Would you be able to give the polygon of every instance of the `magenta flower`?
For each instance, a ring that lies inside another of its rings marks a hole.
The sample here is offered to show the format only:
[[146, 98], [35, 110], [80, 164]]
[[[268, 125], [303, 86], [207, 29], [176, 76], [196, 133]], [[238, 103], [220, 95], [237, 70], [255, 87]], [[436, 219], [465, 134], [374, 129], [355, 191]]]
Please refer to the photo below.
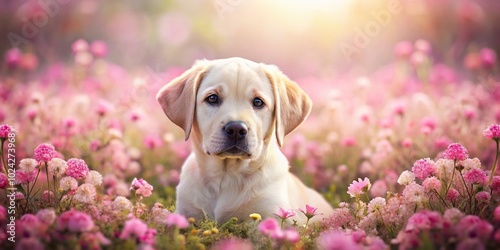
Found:
[[68, 230], [74, 232], [86, 232], [92, 230], [94, 227], [94, 223], [89, 215], [83, 212], [76, 211], [69, 219], [68, 224]]
[[286, 220], [288, 218], [292, 217], [296, 215], [293, 209], [287, 209], [279, 208], [279, 212], [277, 213], [273, 213], [273, 215], [275, 215], [282, 219], [282, 220]]
[[258, 228], [260, 232], [266, 235], [269, 235], [274, 232], [281, 229], [278, 223], [275, 219], [271, 218], [268, 218], [264, 220], [259, 224]]
[[359, 250], [364, 249], [360, 245], [356, 244], [352, 236], [342, 231], [338, 230], [333, 231], [325, 232], [320, 235], [316, 240], [317, 245], [319, 249], [342, 249]]
[[448, 201], [452, 201], [459, 197], [460, 195], [460, 193], [454, 188], [450, 188], [448, 191], [447, 195], [446, 193], [446, 198]]
[[67, 161], [67, 164], [66, 175], [74, 178], [78, 180], [81, 179], [85, 178], [88, 174], [89, 173], [89, 169], [87, 165], [84, 160], [75, 158], [72, 158]]
[[92, 230], [94, 227], [94, 223], [89, 215], [83, 212], [77, 211], [72, 209], [61, 214], [57, 219], [57, 229], [60, 231], [68, 230], [74, 232], [86, 232]]
[[138, 194], [141, 195], [145, 197], [149, 197], [152, 194], [153, 186], [148, 183], [143, 179], [140, 179], [134, 178], [133, 182], [132, 180], [132, 185], [130, 189], [131, 190], [135, 190], [137, 195]]
[[412, 168], [412, 172], [414, 173], [415, 177], [420, 179], [423, 180], [433, 175], [437, 174], [437, 166], [436, 168], [435, 162], [428, 158], [424, 158], [424, 159], [417, 160], [414, 164]]
[[360, 195], [369, 190], [371, 186], [370, 180], [366, 177], [362, 180], [361, 178], [358, 178], [358, 181], [354, 180], [352, 184], [349, 185], [347, 193], [350, 194], [351, 197], [355, 197]]
[[301, 211], [308, 219], [308, 220], [313, 217], [317, 215], [321, 215], [321, 213], [316, 213], [317, 209], [316, 207], [313, 207], [307, 204], [306, 205], [306, 209], [305, 211], [300, 208], [299, 207], [299, 211]]
[[2, 124], [1, 126], [0, 124], [0, 138], [2, 139], [6, 139], [11, 131], [13, 131], [12, 127], [6, 124]]
[[462, 145], [458, 143], [452, 143], [454, 144], [450, 144], [443, 154], [443, 158], [453, 160], [464, 160], [468, 158], [468, 152], [466, 148]]
[[7, 176], [3, 173], [0, 173], [0, 189], [6, 189], [9, 183]]
[[442, 217], [440, 213], [435, 211], [432, 211], [424, 210], [417, 213], [416, 213], [409, 218], [407, 223], [406, 230], [410, 230], [411, 231], [415, 230], [417, 231], [424, 230], [439, 229], [443, 228], [443, 224], [444, 222]]
[[494, 194], [499, 194], [500, 192], [500, 176], [496, 175], [494, 177], [493, 175], [492, 181], [490, 185], [491, 190], [493, 193]]
[[491, 196], [489, 192], [485, 191], [479, 191], [475, 196], [475, 197], [479, 204], [480, 203], [484, 203], [488, 204], [490, 202], [491, 198]]
[[12, 48], [7, 51], [5, 55], [4, 60], [7, 66], [11, 69], [16, 68], [19, 64], [21, 60], [22, 56], [22, 52], [17, 48]]
[[49, 162], [51, 159], [56, 157], [57, 155], [57, 153], [55, 149], [51, 144], [44, 143], [37, 146], [34, 151], [34, 159], [40, 163], [45, 162]]
[[433, 177], [426, 178], [422, 183], [422, 185], [425, 191], [428, 192], [432, 190], [439, 192], [439, 191], [441, 187], [441, 181], [437, 178], [433, 176]]
[[[496, 222], [500, 222], [500, 205], [498, 206], [494, 209], [494, 219]], [[1, 219], [1, 215], [0, 217]]]
[[93, 55], [97, 57], [103, 57], [107, 54], [108, 50], [106, 43], [104, 41], [96, 40], [97, 41], [93, 41], [90, 45], [90, 50]]
[[147, 245], [154, 245], [155, 243], [155, 237], [157, 234], [157, 233], [156, 229], [148, 229], [145, 234], [141, 237], [139, 239], [140, 242]]
[[119, 237], [121, 239], [125, 239], [123, 240], [129, 239], [133, 236], [133, 239], [139, 239], [143, 238], [148, 231], [148, 227], [146, 223], [134, 217], [125, 222], [124, 227]]
[[186, 218], [182, 215], [173, 213], [169, 213], [167, 216], [166, 221], [167, 226], [170, 227], [175, 227], [181, 229], [185, 228], [189, 226], [189, 223]]
[[37, 173], [37, 171], [26, 172], [26, 171], [21, 170], [17, 170], [15, 173], [15, 184], [25, 184], [34, 181]]
[[500, 125], [498, 124], [492, 124], [483, 131], [483, 135], [488, 138], [492, 139], [497, 140], [500, 138]]
[[482, 48], [480, 52], [479, 51], [479, 56], [481, 60], [481, 62], [484, 68], [489, 69], [493, 68], [496, 62], [496, 54], [494, 50], [489, 48]]
[[487, 181], [486, 177], [487, 178], [486, 174], [483, 170], [474, 168], [466, 172], [463, 177], [464, 177], [465, 182], [468, 184], [477, 184], [482, 185]]

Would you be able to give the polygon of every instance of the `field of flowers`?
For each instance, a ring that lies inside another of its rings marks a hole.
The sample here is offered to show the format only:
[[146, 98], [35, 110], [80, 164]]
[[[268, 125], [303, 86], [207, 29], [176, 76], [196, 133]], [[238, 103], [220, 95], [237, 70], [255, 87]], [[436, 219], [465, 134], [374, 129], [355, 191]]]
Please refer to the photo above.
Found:
[[[11, 34], [23, 35], [16, 42], [30, 41], [22, 46], [1, 46], [0, 80], [0, 244], [2, 249], [362, 249], [495, 249], [500, 247], [500, 173], [497, 166], [500, 150], [500, 69], [497, 58], [500, 47], [497, 40], [484, 38], [481, 23], [498, 28], [500, 24], [482, 2], [441, 1], [431, 9], [426, 1], [401, 2], [404, 14], [417, 7], [423, 8], [428, 24], [416, 29], [420, 16], [399, 17], [412, 25], [417, 37], [398, 36], [397, 29], [389, 31], [393, 40], [371, 37], [371, 51], [379, 47], [387, 54], [376, 63], [366, 58], [381, 55], [374, 52], [348, 59], [343, 51], [329, 56], [341, 58], [329, 65], [339, 70], [321, 66], [320, 53], [311, 50], [306, 61], [295, 64], [276, 52], [276, 61], [263, 50], [256, 58], [279, 66], [305, 89], [315, 103], [311, 115], [296, 131], [286, 137], [282, 150], [290, 161], [291, 171], [307, 184], [322, 193], [335, 209], [322, 223], [299, 225], [293, 223], [294, 217], [315, 217], [315, 208], [308, 206], [291, 210], [279, 209], [273, 218], [263, 218], [258, 214], [250, 214], [245, 221], [233, 219], [221, 225], [209, 218], [199, 221], [172, 213], [175, 209], [175, 188], [179, 181], [180, 166], [190, 152], [190, 142], [184, 142], [183, 132], [166, 118], [155, 98], [157, 91], [166, 83], [186, 70], [195, 59], [225, 57], [224, 49], [209, 50], [204, 47], [225, 43], [208, 37], [198, 19], [211, 16], [180, 17], [181, 8], [176, 0], [164, 4], [145, 4], [137, 13], [125, 8], [112, 11], [113, 4], [88, 1], [87, 5], [55, 1], [47, 8], [35, 1], [28, 1], [31, 5], [20, 7], [6, 4], [3, 13], [23, 7], [22, 15], [31, 15], [34, 25], [42, 8], [51, 18], [40, 30], [40, 36], [28, 37], [23, 33], [26, 22], [0, 23], [0, 27], [15, 30]], [[162, 42], [187, 54], [176, 52], [158, 69], [143, 61], [161, 61], [162, 51], [141, 57], [133, 50], [146, 42], [138, 37], [146, 20], [141, 13], [158, 16], [159, 23], [171, 24], [160, 40], [147, 45], [153, 47]], [[244, 16], [245, 1], [218, 1], [211, 8], [213, 20], [235, 21], [238, 14]], [[457, 9], [456, 17], [442, 33], [431, 31], [444, 25], [439, 18], [447, 8]], [[105, 28], [95, 25], [95, 20], [106, 20], [102, 13], [119, 15]], [[245, 52], [229, 46], [232, 56], [250, 56], [257, 48]], [[130, 34], [109, 35], [110, 28], [129, 29]], [[458, 42], [446, 44], [443, 33], [456, 35]], [[65, 21], [69, 27], [55, 25], [56, 21]], [[84, 25], [96, 28], [93, 32], [83, 30]], [[160, 10], [170, 10], [169, 15], [161, 16]], [[219, 40], [230, 40], [235, 31]], [[346, 61], [354, 60], [347, 69]], [[199, 38], [209, 45], [197, 43]], [[93, 21], [84, 17], [95, 15]], [[195, 12], [191, 6], [186, 13]]]

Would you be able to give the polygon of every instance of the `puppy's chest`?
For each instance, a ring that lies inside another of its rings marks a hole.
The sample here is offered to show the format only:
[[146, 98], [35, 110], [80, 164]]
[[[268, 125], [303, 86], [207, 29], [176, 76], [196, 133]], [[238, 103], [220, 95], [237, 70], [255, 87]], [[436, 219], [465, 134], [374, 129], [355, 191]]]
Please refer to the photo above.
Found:
[[208, 178], [204, 178], [203, 183], [203, 201], [205, 209], [211, 210], [222, 209], [227, 209], [230, 207], [236, 207], [247, 202], [250, 199], [256, 195], [255, 190], [255, 186], [259, 184], [255, 183], [256, 176], [247, 176], [240, 174], [222, 173], [222, 174]]

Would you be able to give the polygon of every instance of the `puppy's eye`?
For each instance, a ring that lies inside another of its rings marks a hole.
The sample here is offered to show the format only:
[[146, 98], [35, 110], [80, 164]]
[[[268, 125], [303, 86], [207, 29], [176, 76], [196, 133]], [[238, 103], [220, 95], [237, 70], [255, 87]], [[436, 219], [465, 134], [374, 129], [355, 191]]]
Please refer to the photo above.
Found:
[[256, 108], [262, 108], [264, 105], [264, 101], [262, 99], [258, 98], [254, 98], [253, 102], [253, 106]]
[[219, 102], [219, 97], [215, 94], [213, 94], [209, 96], [204, 100], [208, 103], [212, 105], [216, 105], [219, 104], [220, 100]]

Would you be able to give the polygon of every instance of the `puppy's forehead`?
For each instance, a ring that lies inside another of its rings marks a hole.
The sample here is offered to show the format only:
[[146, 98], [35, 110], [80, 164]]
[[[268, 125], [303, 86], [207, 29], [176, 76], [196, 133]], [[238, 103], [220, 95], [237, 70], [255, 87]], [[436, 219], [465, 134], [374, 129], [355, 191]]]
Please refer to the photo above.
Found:
[[233, 89], [238, 89], [242, 90], [250, 87], [255, 88], [261, 91], [267, 91], [272, 89], [269, 81], [262, 67], [257, 63], [241, 58], [231, 58], [227, 59], [221, 59], [208, 62], [208, 68], [207, 72], [203, 78], [200, 89], [204, 89], [216, 86], [229, 86]]

